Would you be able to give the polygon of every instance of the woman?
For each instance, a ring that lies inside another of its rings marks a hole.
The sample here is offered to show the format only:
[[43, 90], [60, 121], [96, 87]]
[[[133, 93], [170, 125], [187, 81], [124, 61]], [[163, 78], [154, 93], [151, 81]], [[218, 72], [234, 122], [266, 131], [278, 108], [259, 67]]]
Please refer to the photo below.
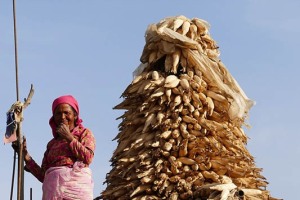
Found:
[[43, 200], [59, 200], [57, 199], [72, 200], [76, 199], [85, 200], [93, 200], [93, 183], [91, 171], [89, 168], [94, 156], [95, 144], [95, 140], [91, 131], [82, 125], [82, 121], [79, 116], [79, 110], [78, 103], [74, 97], [69, 95], [59, 97], [53, 101], [52, 108], [53, 116], [50, 118], [49, 123], [52, 129], [53, 137], [49, 142], [40, 167], [31, 157], [27, 150], [26, 144], [26, 140], [24, 140], [24, 151], [25, 169], [33, 174], [37, 179], [43, 183]]

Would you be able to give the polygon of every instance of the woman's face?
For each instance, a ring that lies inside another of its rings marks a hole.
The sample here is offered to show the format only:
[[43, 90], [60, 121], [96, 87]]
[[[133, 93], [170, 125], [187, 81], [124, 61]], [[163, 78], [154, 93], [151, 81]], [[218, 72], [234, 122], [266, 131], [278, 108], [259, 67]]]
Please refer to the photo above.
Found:
[[62, 123], [68, 126], [71, 131], [75, 126], [75, 123], [77, 119], [77, 114], [72, 108], [69, 104], [59, 104], [55, 109], [53, 115], [55, 124], [58, 126], [59, 125]]

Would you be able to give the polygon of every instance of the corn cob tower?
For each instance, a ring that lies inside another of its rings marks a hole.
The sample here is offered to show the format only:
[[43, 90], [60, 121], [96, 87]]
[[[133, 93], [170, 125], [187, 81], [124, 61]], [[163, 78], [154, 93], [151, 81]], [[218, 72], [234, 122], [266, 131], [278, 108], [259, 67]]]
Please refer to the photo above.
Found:
[[242, 128], [247, 114], [253, 103], [245, 94], [220, 60], [218, 46], [209, 33], [209, 24], [205, 21], [197, 18], [189, 19], [183, 16], [177, 16], [164, 19], [158, 23], [150, 25], [147, 30], [145, 36], [146, 41], [141, 58], [141, 64], [136, 72], [134, 80], [125, 90], [122, 95], [124, 101], [113, 108], [126, 110], [120, 118], [119, 133], [116, 137], [118, 145], [111, 158], [112, 168], [106, 178], [107, 187], [97, 199], [112, 200], [145, 199], [149, 200], [162, 199], [176, 200], [183, 199], [264, 199], [273, 199], [266, 189], [267, 183], [265, 179], [261, 174], [261, 169], [256, 167], [254, 159], [246, 148], [247, 137]]

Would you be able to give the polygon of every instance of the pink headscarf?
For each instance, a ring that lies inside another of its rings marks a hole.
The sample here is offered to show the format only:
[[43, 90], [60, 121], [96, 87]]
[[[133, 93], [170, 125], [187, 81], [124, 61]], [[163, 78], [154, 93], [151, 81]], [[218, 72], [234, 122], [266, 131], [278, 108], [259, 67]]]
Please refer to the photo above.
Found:
[[[71, 95], [63, 95], [65, 96], [61, 96], [55, 99], [52, 104], [52, 113], [53, 115], [56, 108], [59, 104], [64, 104], [64, 103], [68, 104], [76, 111], [77, 115], [77, 120], [75, 123], [76, 127], [73, 129], [75, 130], [77, 126], [82, 127], [82, 119], [80, 119], [79, 114], [79, 106], [77, 100]], [[53, 136], [55, 137], [57, 136], [56, 129], [56, 124], [55, 124], [53, 116], [52, 116], [49, 121], [50, 126], [52, 129]], [[72, 133], [74, 134], [78, 134], [80, 133], [74, 132]]]

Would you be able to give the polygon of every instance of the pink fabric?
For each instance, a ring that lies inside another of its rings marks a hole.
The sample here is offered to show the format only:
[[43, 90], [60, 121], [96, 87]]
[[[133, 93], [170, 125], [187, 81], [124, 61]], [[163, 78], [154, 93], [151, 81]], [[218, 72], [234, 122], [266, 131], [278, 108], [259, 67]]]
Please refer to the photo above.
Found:
[[42, 188], [43, 190], [43, 200], [93, 200], [93, 193], [94, 183], [93, 183], [91, 170], [87, 167], [81, 162], [75, 162], [73, 168], [65, 167], [64, 166], [58, 167], [52, 167], [47, 170], [43, 184]]
[[[59, 104], [61, 104], [65, 103], [70, 105], [77, 113], [77, 117], [78, 117], [76, 122], [76, 126], [82, 127], [82, 119], [80, 119], [79, 114], [79, 106], [77, 100], [71, 95], [63, 95], [65, 96], [61, 96], [55, 99], [52, 104], [52, 113], [53, 115], [56, 108]], [[53, 136], [55, 137], [57, 133], [56, 132], [56, 124], [55, 124], [53, 116], [52, 116], [49, 121], [50, 127], [51, 125]]]
[[54, 113], [55, 109], [59, 104], [66, 103], [70, 105], [74, 108], [78, 115], [79, 115], [79, 108], [77, 100], [71, 95], [63, 95], [65, 96], [61, 96], [55, 99], [52, 104], [52, 113]]

